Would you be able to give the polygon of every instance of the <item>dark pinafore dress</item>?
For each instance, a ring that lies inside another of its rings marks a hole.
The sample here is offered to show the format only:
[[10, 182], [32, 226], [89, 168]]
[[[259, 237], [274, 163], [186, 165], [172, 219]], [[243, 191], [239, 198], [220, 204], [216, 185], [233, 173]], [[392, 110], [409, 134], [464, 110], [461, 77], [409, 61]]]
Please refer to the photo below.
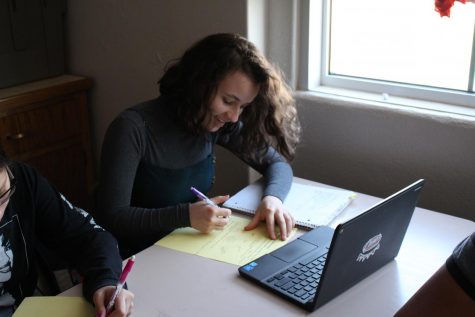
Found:
[[[174, 206], [181, 203], [189, 203], [197, 201], [196, 196], [189, 190], [192, 186], [204, 193], [208, 193], [215, 181], [215, 157], [212, 152], [204, 159], [190, 166], [180, 169], [171, 169], [153, 165], [143, 162], [139, 164], [136, 175], [133, 188], [131, 205], [144, 208], [161, 208], [170, 206]], [[171, 231], [164, 231], [158, 238], [156, 235], [139, 239], [142, 241], [128, 241], [121, 243], [120, 248], [121, 255], [125, 258], [133, 254], [150, 246]]]

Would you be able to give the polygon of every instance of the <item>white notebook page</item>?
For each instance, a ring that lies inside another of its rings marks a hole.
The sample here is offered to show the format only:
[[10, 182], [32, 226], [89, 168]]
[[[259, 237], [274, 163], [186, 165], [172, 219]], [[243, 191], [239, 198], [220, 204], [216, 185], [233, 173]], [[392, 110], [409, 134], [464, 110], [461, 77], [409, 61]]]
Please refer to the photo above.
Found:
[[[356, 195], [354, 192], [345, 190], [320, 187], [312, 185], [306, 185], [294, 182], [287, 197], [283, 203], [293, 215], [298, 225], [305, 227], [312, 228], [321, 225], [327, 225], [346, 208], [351, 201]], [[243, 212], [247, 214], [254, 214], [261, 200], [263, 192], [263, 184], [261, 180], [251, 184], [240, 191], [223, 204], [224, 207]]]

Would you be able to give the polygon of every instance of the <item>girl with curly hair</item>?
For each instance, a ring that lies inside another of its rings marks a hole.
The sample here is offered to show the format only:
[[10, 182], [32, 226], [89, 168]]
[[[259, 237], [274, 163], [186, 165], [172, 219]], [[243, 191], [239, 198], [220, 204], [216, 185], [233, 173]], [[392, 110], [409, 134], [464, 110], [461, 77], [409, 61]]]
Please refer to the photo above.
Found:
[[[159, 82], [160, 96], [128, 109], [121, 113], [108, 128], [102, 149], [101, 166], [101, 179], [98, 191], [97, 220], [117, 236], [123, 256], [128, 256], [149, 246], [176, 228], [190, 226], [202, 232], [222, 229], [229, 221], [230, 210], [197, 201], [189, 187], [194, 186], [204, 193], [208, 192], [214, 182], [215, 165], [214, 146], [219, 145], [230, 151], [250, 166], [264, 175], [265, 187], [261, 203], [246, 230], [252, 230], [262, 221], [266, 222], [268, 233], [271, 239], [277, 239], [276, 229], [280, 232], [280, 238], [285, 241], [294, 226], [294, 219], [282, 204], [291, 186], [292, 172], [289, 162], [293, 159], [300, 132], [295, 102], [290, 89], [286, 84], [280, 71], [263, 56], [252, 43], [240, 35], [224, 33], [207, 36], [190, 47], [180, 59], [170, 62]], [[211, 199], [217, 204], [223, 203], [229, 196], [218, 196]]]

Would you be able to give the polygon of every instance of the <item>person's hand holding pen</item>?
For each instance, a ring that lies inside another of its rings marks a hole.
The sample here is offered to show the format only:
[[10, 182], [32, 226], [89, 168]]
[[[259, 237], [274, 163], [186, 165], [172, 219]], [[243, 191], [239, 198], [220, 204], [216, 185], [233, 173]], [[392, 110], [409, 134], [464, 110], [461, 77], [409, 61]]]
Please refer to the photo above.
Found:
[[189, 209], [191, 227], [192, 227], [204, 233], [208, 233], [214, 230], [221, 230], [228, 224], [231, 213], [230, 209], [219, 207], [219, 204], [224, 203], [229, 197], [229, 195], [223, 196], [217, 196], [210, 199], [196, 189], [192, 187], [192, 192], [201, 200], [197, 202], [190, 204]]
[[99, 289], [94, 293], [93, 300], [95, 306], [96, 312], [96, 317], [122, 317], [129, 316], [133, 309], [134, 303], [133, 305], [134, 294], [126, 289], [122, 289], [115, 302], [114, 310], [107, 316], [106, 310], [106, 306], [114, 293], [117, 287], [113, 286], [106, 286]]
[[93, 296], [93, 301], [96, 308], [96, 317], [120, 317], [129, 316], [132, 312], [134, 304], [133, 305], [134, 294], [131, 292], [123, 288], [127, 275], [130, 271], [135, 261], [135, 255], [129, 259], [121, 275], [118, 283], [114, 286], [107, 286], [97, 289]]

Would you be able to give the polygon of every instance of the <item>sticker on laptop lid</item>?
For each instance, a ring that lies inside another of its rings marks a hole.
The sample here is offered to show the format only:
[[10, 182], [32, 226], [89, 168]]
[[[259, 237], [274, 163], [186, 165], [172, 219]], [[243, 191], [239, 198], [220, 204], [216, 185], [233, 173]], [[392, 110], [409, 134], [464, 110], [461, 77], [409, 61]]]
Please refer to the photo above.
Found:
[[365, 244], [362, 249], [362, 251], [358, 256], [356, 260], [359, 262], [363, 262], [373, 255], [374, 255], [376, 251], [380, 248], [380, 243], [382, 238], [382, 234], [381, 233], [377, 235], [368, 240]]

